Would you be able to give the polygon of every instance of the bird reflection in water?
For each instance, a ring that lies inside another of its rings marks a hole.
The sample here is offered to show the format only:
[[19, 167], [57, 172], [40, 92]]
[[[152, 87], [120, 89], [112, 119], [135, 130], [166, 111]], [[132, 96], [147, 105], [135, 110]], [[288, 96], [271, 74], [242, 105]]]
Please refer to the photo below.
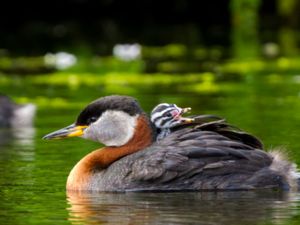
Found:
[[276, 224], [282, 223], [290, 218], [297, 213], [297, 207], [299, 207], [299, 193], [294, 193], [276, 192], [268, 190], [268, 191], [225, 192], [196, 192], [146, 193], [104, 193], [72, 192], [67, 192], [67, 200], [70, 206], [68, 209], [69, 213], [69, 220], [74, 224], [176, 224], [216, 224], [229, 225], [273, 223]]

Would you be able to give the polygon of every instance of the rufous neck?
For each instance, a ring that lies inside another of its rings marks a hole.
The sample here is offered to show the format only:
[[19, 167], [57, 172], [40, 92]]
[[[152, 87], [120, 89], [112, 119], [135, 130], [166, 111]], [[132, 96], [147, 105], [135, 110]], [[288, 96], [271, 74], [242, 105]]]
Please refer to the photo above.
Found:
[[151, 127], [150, 123], [148, 119], [145, 115], [140, 115], [137, 120], [136, 131], [133, 136], [131, 140], [126, 144], [122, 146], [116, 147], [107, 147], [93, 151], [87, 155], [77, 163], [70, 173], [68, 178], [67, 185], [67, 189], [78, 190], [83, 190], [88, 185], [89, 181], [89, 177], [95, 172], [105, 169], [114, 162], [123, 157], [143, 149], [152, 144], [153, 140], [153, 131]]
[[145, 148], [150, 145], [153, 141], [153, 132], [151, 128], [150, 123], [147, 117], [143, 115], [138, 117], [134, 135], [133, 136], [129, 142], [122, 146], [114, 147], [106, 147], [102, 149], [98, 152], [97, 156], [94, 157], [95, 162], [94, 160], [95, 165], [97, 165], [101, 168], [105, 168], [122, 157], [133, 153]]

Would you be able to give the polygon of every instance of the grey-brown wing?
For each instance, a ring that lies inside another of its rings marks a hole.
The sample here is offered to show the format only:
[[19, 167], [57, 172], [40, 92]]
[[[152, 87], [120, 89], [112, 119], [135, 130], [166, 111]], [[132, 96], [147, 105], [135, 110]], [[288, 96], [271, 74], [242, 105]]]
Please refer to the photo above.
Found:
[[[132, 165], [132, 169], [130, 173], [130, 178], [138, 182], [146, 182], [166, 184], [171, 181], [175, 180], [188, 182], [190, 178], [201, 175], [200, 179], [207, 177], [218, 177], [230, 174], [242, 176], [252, 174], [256, 171], [271, 164], [272, 160], [267, 153], [253, 148], [243, 143], [229, 138], [212, 131], [203, 131], [196, 129], [190, 129], [186, 128], [173, 133], [160, 142], [141, 152], [139, 154]], [[210, 182], [214, 181], [212, 178]]]
[[243, 143], [257, 149], [263, 149], [263, 144], [258, 138], [253, 135], [243, 131], [236, 127], [223, 121], [219, 120], [220, 121], [214, 121], [200, 125], [198, 128], [199, 130], [199, 128], [203, 130], [214, 131], [233, 140], [235, 140]]
[[[205, 131], [212, 131], [222, 135], [223, 136], [228, 137], [229, 139], [238, 141], [257, 149], [263, 149], [263, 144], [258, 138], [253, 135], [243, 131], [236, 127], [230, 124], [226, 123], [224, 119], [218, 119], [218, 117], [214, 117], [217, 118], [213, 121], [206, 121], [199, 119], [200, 120], [195, 120], [195, 122], [188, 124], [184, 124], [176, 127], [171, 130], [174, 131], [180, 130], [187, 127], [191, 127], [193, 126], [197, 128], [198, 129]], [[202, 117], [205, 116], [204, 114]]]

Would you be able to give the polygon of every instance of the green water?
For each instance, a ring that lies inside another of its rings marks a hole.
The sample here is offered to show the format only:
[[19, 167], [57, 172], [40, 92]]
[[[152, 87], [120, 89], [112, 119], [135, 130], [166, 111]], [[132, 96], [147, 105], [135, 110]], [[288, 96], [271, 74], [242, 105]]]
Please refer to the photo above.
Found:
[[76, 162], [90, 151], [98, 148], [99, 144], [77, 138], [57, 141], [46, 141], [41, 139], [45, 134], [70, 124], [74, 121], [81, 108], [91, 101], [101, 96], [113, 94], [125, 94], [134, 96], [139, 100], [143, 108], [148, 112], [159, 102], [172, 102], [184, 107], [191, 107], [194, 114], [205, 113], [216, 114], [226, 118], [231, 123], [260, 137], [268, 149], [280, 146], [288, 152], [291, 159], [300, 165], [299, 137], [300, 125], [300, 76], [296, 74], [260, 74], [252, 73], [234, 76], [229, 79], [211, 74], [166, 75], [107, 74], [100, 77], [92, 74], [60, 74], [28, 76], [24, 78], [17, 76], [0, 76], [0, 91], [9, 95], [18, 102], [33, 102], [37, 104], [38, 110], [34, 128], [18, 130], [2, 129], [0, 135], [0, 224], [10, 225], [25, 224], [244, 224], [300, 224], [300, 193], [262, 192], [184, 193], [132, 193], [120, 194], [104, 193], [66, 196], [65, 185], [67, 175]]

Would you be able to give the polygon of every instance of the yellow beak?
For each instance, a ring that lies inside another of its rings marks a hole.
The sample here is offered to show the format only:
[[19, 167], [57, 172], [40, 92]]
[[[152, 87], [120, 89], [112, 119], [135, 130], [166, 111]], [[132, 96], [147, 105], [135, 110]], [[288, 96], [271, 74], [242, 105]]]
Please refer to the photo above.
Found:
[[44, 136], [43, 139], [61, 139], [69, 137], [73, 137], [82, 136], [84, 131], [88, 126], [78, 125], [73, 124], [71, 125], [56, 131], [50, 133]]

